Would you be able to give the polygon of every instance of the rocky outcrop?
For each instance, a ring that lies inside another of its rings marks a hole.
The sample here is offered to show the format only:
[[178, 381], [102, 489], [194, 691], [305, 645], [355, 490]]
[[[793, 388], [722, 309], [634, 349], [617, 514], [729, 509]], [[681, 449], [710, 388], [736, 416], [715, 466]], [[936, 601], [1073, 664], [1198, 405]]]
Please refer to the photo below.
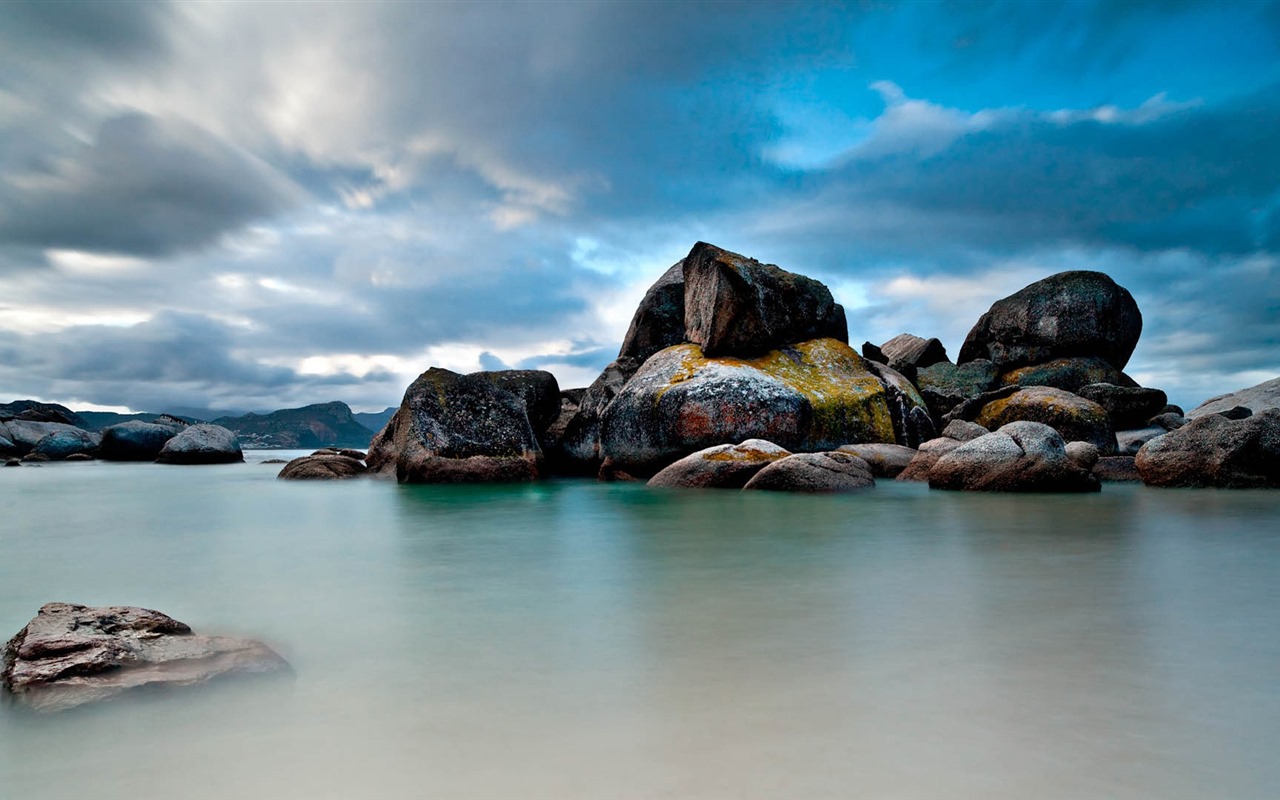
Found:
[[1142, 328], [1142, 316], [1131, 294], [1103, 273], [1090, 271], [1071, 271], [1056, 274], [1031, 284], [1012, 295], [996, 302], [979, 320], [967, 336], [957, 360], [961, 364], [978, 359], [990, 359], [1004, 372], [1016, 367], [1047, 362], [1055, 359], [1097, 355], [1119, 370], [1124, 368], [1138, 341]]
[[524, 401], [477, 375], [463, 375], [434, 367], [418, 377], [407, 389], [400, 407], [385, 428], [378, 433], [369, 447], [367, 465], [371, 472], [407, 483], [445, 483], [534, 480], [539, 474], [541, 451], [527, 415]]
[[835, 303], [828, 288], [820, 282], [699, 241], [683, 261], [685, 324], [685, 341], [696, 344], [707, 357], [732, 356], [755, 356], [795, 343], [822, 338], [832, 338], [847, 343], [848, 333], [843, 307]]
[[524, 401], [527, 414], [535, 435], [541, 437], [559, 416], [561, 407], [561, 392], [556, 378], [549, 372], [542, 370], [502, 370], [472, 373], [477, 377], [488, 381], [497, 387], [513, 394]]
[[54, 431], [41, 438], [32, 449], [33, 454], [43, 456], [54, 461], [63, 460], [73, 455], [92, 455], [97, 451], [102, 438], [100, 434], [90, 432], [75, 428], [67, 430]]
[[620, 358], [609, 364], [583, 394], [563, 428], [563, 432], [556, 440], [548, 442], [547, 458], [553, 471], [570, 474], [597, 474], [603, 459], [600, 450], [601, 419], [605, 410], [640, 367], [640, 362], [633, 358]]
[[161, 424], [132, 421], [107, 427], [102, 433], [102, 441], [99, 451], [99, 457], [105, 460], [122, 461], [151, 461], [156, 459], [166, 443], [185, 428]]
[[32, 421], [14, 418], [4, 422], [4, 430], [0, 432], [11, 443], [10, 447], [13, 453], [19, 455], [25, 455], [33, 451], [36, 445], [45, 437], [54, 433], [65, 433], [73, 436], [85, 432], [81, 429], [64, 423]]
[[938, 363], [917, 371], [916, 384], [935, 422], [940, 422], [942, 418], [960, 404], [978, 397], [992, 388], [998, 379], [998, 367], [990, 360], [976, 360], [963, 364]]
[[1019, 367], [1003, 374], [998, 381], [999, 385], [1047, 386], [1075, 393], [1086, 385], [1103, 383], [1129, 387], [1138, 386], [1133, 380], [1102, 358], [1095, 356], [1061, 358], [1042, 363]]
[[1063, 438], [1050, 426], [1035, 422], [1021, 421], [1008, 424], [993, 432], [960, 445], [938, 459], [929, 472], [929, 486], [936, 489], [975, 491], [1029, 492], [1075, 492], [1096, 491], [1099, 487], [1098, 482], [1069, 455]]
[[884, 386], [848, 345], [833, 339], [816, 339], [750, 359], [706, 357], [696, 345], [681, 345], [664, 350], [650, 358], [604, 411], [601, 432], [601, 454], [611, 460], [614, 469], [634, 475], [651, 475], [682, 456], [725, 442], [753, 438], [769, 440], [793, 452], [833, 450], [845, 443], [896, 441]]
[[1280, 376], [1248, 388], [1211, 398], [1185, 414], [1188, 419], [1193, 419], [1230, 410], [1237, 407], [1247, 408], [1255, 413], [1274, 408], [1280, 408]]
[[0, 421], [16, 420], [32, 422], [56, 423], [86, 430], [92, 429], [92, 425], [82, 416], [59, 404], [43, 403], [32, 400], [19, 400], [11, 403], [0, 404]]
[[867, 463], [873, 476], [879, 478], [895, 478], [911, 463], [918, 453], [916, 449], [901, 445], [882, 443], [845, 444], [836, 451], [854, 455]]
[[1280, 487], [1280, 409], [1267, 409], [1243, 419], [1233, 420], [1218, 414], [1201, 415], [1185, 426], [1150, 441], [1138, 451], [1135, 463], [1144, 483], [1152, 486], [1245, 488]]
[[189, 465], [232, 463], [244, 462], [243, 455], [239, 440], [233, 432], [223, 427], [207, 423], [202, 423], [187, 427], [165, 443], [155, 460], [159, 463]]
[[320, 452], [294, 459], [288, 462], [278, 475], [278, 479], [293, 480], [330, 480], [360, 477], [368, 471], [361, 459], [335, 452]]
[[59, 711], [109, 699], [135, 689], [192, 686], [230, 675], [288, 673], [292, 670], [281, 657], [261, 642], [237, 638], [194, 634], [187, 625], [157, 611], [133, 607], [92, 607], [62, 603], [47, 603], [25, 627], [5, 645], [0, 676], [0, 687], [21, 705], [40, 712]]
[[1115, 428], [1120, 429], [1134, 428], [1145, 425], [1152, 417], [1158, 415], [1167, 403], [1167, 397], [1164, 391], [1157, 389], [1132, 386], [1120, 386], [1108, 383], [1096, 383], [1083, 386], [1076, 393], [1080, 396], [1099, 404], [1107, 411]]
[[683, 271], [684, 259], [668, 269], [648, 290], [637, 308], [618, 355], [619, 359], [629, 358], [641, 363], [660, 350], [686, 342], [685, 333], [685, 288]]
[[649, 480], [648, 486], [660, 487], [740, 489], [759, 471], [775, 461], [791, 455], [790, 451], [764, 440], [750, 439], [738, 444], [722, 444], [702, 450], [678, 460], [660, 471]]
[[878, 349], [884, 356], [888, 365], [897, 370], [910, 372], [939, 363], [950, 363], [945, 348], [938, 338], [924, 338], [908, 333], [902, 333], [881, 344]]
[[840, 493], [875, 487], [875, 483], [869, 466], [861, 459], [849, 453], [837, 452], [802, 453], [789, 456], [776, 461], [762, 469], [744, 486], [744, 490], [756, 490], [813, 493]]
[[982, 404], [972, 421], [992, 431], [1016, 421], [1030, 421], [1052, 426], [1067, 441], [1086, 441], [1096, 446], [1104, 454], [1114, 453], [1116, 449], [1115, 435], [1108, 415], [1101, 406], [1071, 393], [1048, 387], [1028, 387], [1017, 389], [1006, 397], [996, 397]]

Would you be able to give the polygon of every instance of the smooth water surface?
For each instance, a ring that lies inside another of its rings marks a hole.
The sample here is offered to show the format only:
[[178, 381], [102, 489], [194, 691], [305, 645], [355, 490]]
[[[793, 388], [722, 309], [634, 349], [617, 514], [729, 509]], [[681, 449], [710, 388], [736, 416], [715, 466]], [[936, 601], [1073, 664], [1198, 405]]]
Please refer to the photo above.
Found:
[[202, 467], [86, 463], [0, 470], [0, 638], [17, 632], [45, 601], [139, 605], [162, 610], [204, 632], [240, 633], [266, 639], [294, 664], [298, 677], [144, 696], [50, 718], [0, 706], [0, 795], [17, 798], [826, 797], [927, 798], [1261, 798], [1280, 784], [1280, 492], [1172, 491], [1110, 485], [1094, 496], [966, 496], [884, 481], [873, 491], [842, 497], [648, 490], [643, 486], [574, 481], [496, 487], [404, 487], [385, 482], [295, 483], [275, 481], [277, 466], [254, 464]]

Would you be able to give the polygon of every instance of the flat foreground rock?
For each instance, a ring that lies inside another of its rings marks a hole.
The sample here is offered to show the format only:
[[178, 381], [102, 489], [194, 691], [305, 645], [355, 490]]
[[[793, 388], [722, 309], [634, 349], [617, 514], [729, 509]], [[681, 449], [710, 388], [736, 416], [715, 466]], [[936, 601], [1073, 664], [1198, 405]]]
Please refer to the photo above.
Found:
[[57, 602], [44, 605], [33, 620], [4, 646], [0, 671], [0, 688], [18, 703], [40, 712], [54, 712], [109, 699], [131, 690], [147, 687], [176, 687], [202, 684], [216, 678], [236, 674], [290, 673], [291, 668], [279, 655], [260, 642], [247, 639], [193, 634], [187, 625], [157, 611], [134, 607], [90, 607]]

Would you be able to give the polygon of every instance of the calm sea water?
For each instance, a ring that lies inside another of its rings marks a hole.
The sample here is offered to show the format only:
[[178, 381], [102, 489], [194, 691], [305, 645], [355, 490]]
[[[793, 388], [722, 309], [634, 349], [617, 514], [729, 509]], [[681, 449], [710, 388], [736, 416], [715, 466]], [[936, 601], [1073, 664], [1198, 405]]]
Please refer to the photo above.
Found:
[[0, 795], [16, 798], [346, 798], [497, 797], [1254, 798], [1275, 796], [1280, 776], [1280, 492], [1170, 491], [1111, 485], [1092, 497], [954, 495], [888, 482], [855, 497], [798, 497], [732, 492], [676, 492], [580, 480], [500, 487], [405, 487], [374, 481], [318, 484], [276, 482], [276, 465], [177, 467], [89, 463], [0, 470], [0, 637], [15, 633], [48, 600], [159, 608], [203, 631], [245, 633], [270, 642], [296, 666], [296, 680], [239, 683], [125, 701], [43, 719], [0, 707]]

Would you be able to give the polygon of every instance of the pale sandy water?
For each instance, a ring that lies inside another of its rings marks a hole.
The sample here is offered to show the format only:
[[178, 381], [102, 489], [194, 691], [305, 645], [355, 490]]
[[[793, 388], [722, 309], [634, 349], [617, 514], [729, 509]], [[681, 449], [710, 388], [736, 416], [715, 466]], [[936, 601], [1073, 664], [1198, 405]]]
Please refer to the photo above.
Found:
[[0, 798], [503, 798], [701, 797], [1042, 798], [1265, 798], [1280, 792], [1280, 492], [1167, 491], [1112, 485], [1093, 497], [951, 495], [888, 482], [855, 497], [798, 497], [732, 492], [676, 492], [572, 480], [511, 487], [404, 487], [373, 481], [319, 484], [276, 482], [276, 467], [73, 464], [0, 471], [0, 637], [15, 633], [45, 601], [141, 605], [165, 611], [203, 631], [248, 633], [271, 642], [296, 666], [297, 678], [146, 697], [43, 720], [0, 707]]

